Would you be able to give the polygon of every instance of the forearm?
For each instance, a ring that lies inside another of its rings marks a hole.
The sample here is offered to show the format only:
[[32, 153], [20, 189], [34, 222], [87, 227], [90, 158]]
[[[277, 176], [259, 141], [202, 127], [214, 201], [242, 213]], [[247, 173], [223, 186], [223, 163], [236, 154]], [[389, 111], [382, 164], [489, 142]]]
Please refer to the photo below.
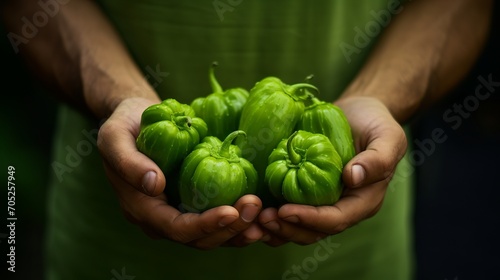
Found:
[[402, 10], [385, 30], [365, 65], [340, 98], [351, 96], [369, 96], [377, 98], [385, 104], [396, 119], [401, 123], [407, 121], [415, 112], [437, 100], [451, 90], [465, 76], [476, 60], [487, 38], [493, 2], [489, 0], [464, 0], [456, 1], [414, 0], [404, 6]]
[[[112, 112], [119, 102], [128, 97], [143, 97], [154, 99], [158, 98], [133, 61], [115, 31], [96, 5], [92, 1], [80, 0], [71, 0], [67, 4], [59, 5], [59, 11], [52, 17], [48, 18], [47, 24], [38, 28], [38, 33], [25, 43], [19, 44], [19, 50], [37, 76], [64, 100], [85, 110], [100, 118], [108, 116]], [[3, 15], [8, 31], [22, 36], [23, 17], [30, 19], [35, 12], [42, 10], [37, 1], [17, 1], [8, 1], [7, 7], [3, 11]]]

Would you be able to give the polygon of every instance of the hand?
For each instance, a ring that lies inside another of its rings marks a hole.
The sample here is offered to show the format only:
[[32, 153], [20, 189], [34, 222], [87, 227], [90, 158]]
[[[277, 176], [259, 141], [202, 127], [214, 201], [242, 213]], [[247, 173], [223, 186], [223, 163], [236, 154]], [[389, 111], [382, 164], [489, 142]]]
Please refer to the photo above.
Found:
[[345, 188], [340, 200], [333, 205], [316, 207], [296, 204], [285, 204], [278, 209], [272, 208], [264, 209], [259, 216], [259, 222], [271, 233], [272, 239], [266, 243], [273, 246], [277, 246], [289, 241], [301, 244], [311, 244], [326, 236], [339, 233], [363, 220], [371, 217], [376, 214], [382, 205], [386, 190], [394, 172], [397, 164], [405, 154], [407, 143], [405, 134], [402, 128], [394, 119], [383, 103], [374, 98], [366, 97], [347, 97], [337, 101], [336, 105], [342, 108], [351, 126], [356, 148], [358, 154], [345, 165], [343, 172], [343, 180]]
[[244, 246], [262, 238], [263, 232], [254, 221], [261, 209], [262, 205], [260, 199], [252, 195], [247, 195], [239, 199], [234, 206], [223, 206], [211, 209], [200, 214], [190, 213], [183, 214], [167, 203], [167, 198], [163, 192], [165, 187], [169, 187], [168, 181], [157, 165], [146, 156], [137, 150], [135, 140], [139, 133], [141, 114], [147, 107], [160, 101], [141, 98], [129, 98], [121, 102], [110, 117], [100, 128], [98, 138], [98, 148], [104, 160], [105, 171], [117, 195], [124, 214], [128, 220], [140, 226], [146, 234], [153, 238], [165, 238], [201, 249], [209, 249], [219, 246]]

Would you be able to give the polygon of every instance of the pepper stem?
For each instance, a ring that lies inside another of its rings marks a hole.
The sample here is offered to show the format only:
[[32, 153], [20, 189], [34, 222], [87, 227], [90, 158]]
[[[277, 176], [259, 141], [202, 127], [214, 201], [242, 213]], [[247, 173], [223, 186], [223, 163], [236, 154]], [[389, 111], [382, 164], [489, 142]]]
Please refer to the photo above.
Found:
[[312, 96], [311, 101], [313, 105], [318, 105], [324, 103], [324, 102], [315, 97], [313, 97]]
[[300, 155], [294, 150], [292, 146], [292, 142], [293, 138], [297, 135], [298, 131], [296, 131], [288, 138], [287, 143], [287, 149], [288, 155], [290, 162], [294, 165], [296, 165], [300, 163], [302, 159]]
[[309, 93], [310, 97], [307, 104], [306, 105], [306, 110], [311, 110], [309, 109], [315, 108], [315, 107], [325, 103], [326, 102], [322, 101], [314, 96], [313, 94]]
[[[311, 84], [312, 79], [314, 78], [314, 74], [311, 74], [307, 76], [306, 77], [304, 80], [305, 83], [310, 84]], [[314, 102], [315, 97], [314, 94], [313, 94], [306, 90], [306, 93], [310, 96], [308, 96], [309, 98], [308, 99], [313, 101], [310, 101], [314, 104], [316, 104], [316, 102]]]
[[[319, 94], [319, 90], [314, 86], [310, 84], [306, 83], [300, 83], [289, 86], [288, 91], [287, 91], [292, 97], [304, 100], [310, 98], [315, 95], [313, 95], [307, 90], [311, 90], [313, 91], [317, 94]], [[295, 93], [300, 90], [303, 90], [301, 95]]]
[[187, 128], [191, 127], [192, 121], [191, 117], [187, 116], [172, 116], [172, 120], [178, 127]]
[[209, 70], [209, 79], [213, 94], [214, 93], [219, 93], [224, 91], [218, 82], [215, 77], [214, 69], [218, 66], [218, 62], [214, 61], [211, 66]]
[[246, 136], [246, 133], [242, 130], [236, 130], [228, 135], [222, 143], [221, 147], [219, 151], [219, 156], [230, 159], [229, 158], [231, 157], [230, 152], [230, 147], [235, 138], [239, 136], [239, 135], [243, 135]]

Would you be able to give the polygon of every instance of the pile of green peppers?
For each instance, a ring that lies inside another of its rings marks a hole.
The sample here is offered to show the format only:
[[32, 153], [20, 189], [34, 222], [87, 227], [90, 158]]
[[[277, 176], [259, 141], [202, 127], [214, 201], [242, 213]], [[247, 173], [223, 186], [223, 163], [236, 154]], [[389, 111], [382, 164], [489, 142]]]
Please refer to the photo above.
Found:
[[188, 212], [200, 212], [222, 205], [232, 205], [244, 194], [255, 194], [261, 198], [265, 206], [276, 206], [286, 203], [308, 204], [316, 206], [333, 204], [340, 198], [343, 188], [341, 176], [343, 167], [355, 154], [355, 150], [350, 126], [341, 109], [331, 103], [319, 100], [314, 93], [318, 93], [318, 89], [309, 83], [286, 84], [276, 77], [267, 77], [259, 81], [248, 91], [242, 88], [223, 89], [215, 78], [214, 69], [217, 64], [213, 63], [209, 70], [209, 79], [212, 91], [209, 95], [198, 97], [189, 104], [182, 104], [173, 99], [168, 99], [145, 110], [142, 115], [140, 133], [136, 139], [137, 149], [156, 162], [167, 177], [168, 182], [166, 192], [169, 203], [180, 210]]

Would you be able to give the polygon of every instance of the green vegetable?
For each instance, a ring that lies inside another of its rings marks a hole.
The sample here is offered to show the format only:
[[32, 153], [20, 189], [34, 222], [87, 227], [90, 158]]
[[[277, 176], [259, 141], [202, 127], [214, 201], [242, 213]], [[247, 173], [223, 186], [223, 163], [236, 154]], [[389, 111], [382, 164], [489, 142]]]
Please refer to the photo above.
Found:
[[158, 104], [152, 105], [143, 112], [141, 118], [141, 126], [140, 133], [136, 141], [137, 148], [156, 163], [166, 175], [172, 174], [175, 169], [195, 146], [199, 143], [202, 138], [206, 136], [207, 130], [207, 125], [202, 119], [195, 116], [195, 113], [189, 105], [180, 103], [174, 99], [167, 99]]
[[190, 212], [201, 212], [211, 208], [223, 205], [233, 205], [242, 195], [255, 193], [258, 175], [251, 163], [245, 159], [241, 157], [241, 150], [236, 146], [231, 144], [236, 137], [245, 134], [242, 130], [230, 133], [222, 143], [218, 138], [211, 136], [206, 136], [185, 159], [182, 164], [180, 178], [180, 195], [183, 208]]
[[205, 97], [196, 98], [191, 104], [191, 105], [197, 116], [203, 119], [208, 125], [208, 135], [218, 137], [219, 139], [223, 139], [230, 133], [238, 129], [239, 121], [242, 109], [247, 100], [249, 94], [244, 88], [234, 88], [224, 91], [216, 79], [214, 73], [214, 68], [218, 65], [215, 61], [209, 71], [209, 78], [212, 89], [212, 93]]
[[322, 205], [332, 205], [338, 200], [342, 192], [342, 185], [341, 176], [343, 167], [341, 159], [333, 145], [325, 135], [300, 130], [295, 132], [287, 139], [282, 140], [269, 157], [269, 164], [266, 169], [265, 180], [269, 187], [271, 192], [278, 200], [283, 201], [300, 204], [305, 204], [317, 206]]
[[342, 110], [337, 106], [331, 103], [322, 101], [312, 96], [312, 104], [306, 107], [296, 128], [298, 130], [305, 130], [310, 132], [323, 134], [328, 137], [340, 156], [344, 165], [355, 156], [355, 149], [350, 126]]
[[244, 157], [252, 162], [259, 175], [259, 186], [257, 192], [265, 204], [274, 201], [263, 181], [268, 157], [281, 140], [290, 136], [293, 132], [297, 122], [305, 109], [304, 100], [310, 98], [305, 89], [317, 91], [317, 88], [309, 84], [303, 83], [288, 85], [284, 83], [279, 79], [275, 77], [268, 77], [258, 82], [251, 90], [249, 98], [243, 109], [240, 121], [239, 128], [247, 133], [246, 139], [238, 139], [237, 144], [241, 149]]

